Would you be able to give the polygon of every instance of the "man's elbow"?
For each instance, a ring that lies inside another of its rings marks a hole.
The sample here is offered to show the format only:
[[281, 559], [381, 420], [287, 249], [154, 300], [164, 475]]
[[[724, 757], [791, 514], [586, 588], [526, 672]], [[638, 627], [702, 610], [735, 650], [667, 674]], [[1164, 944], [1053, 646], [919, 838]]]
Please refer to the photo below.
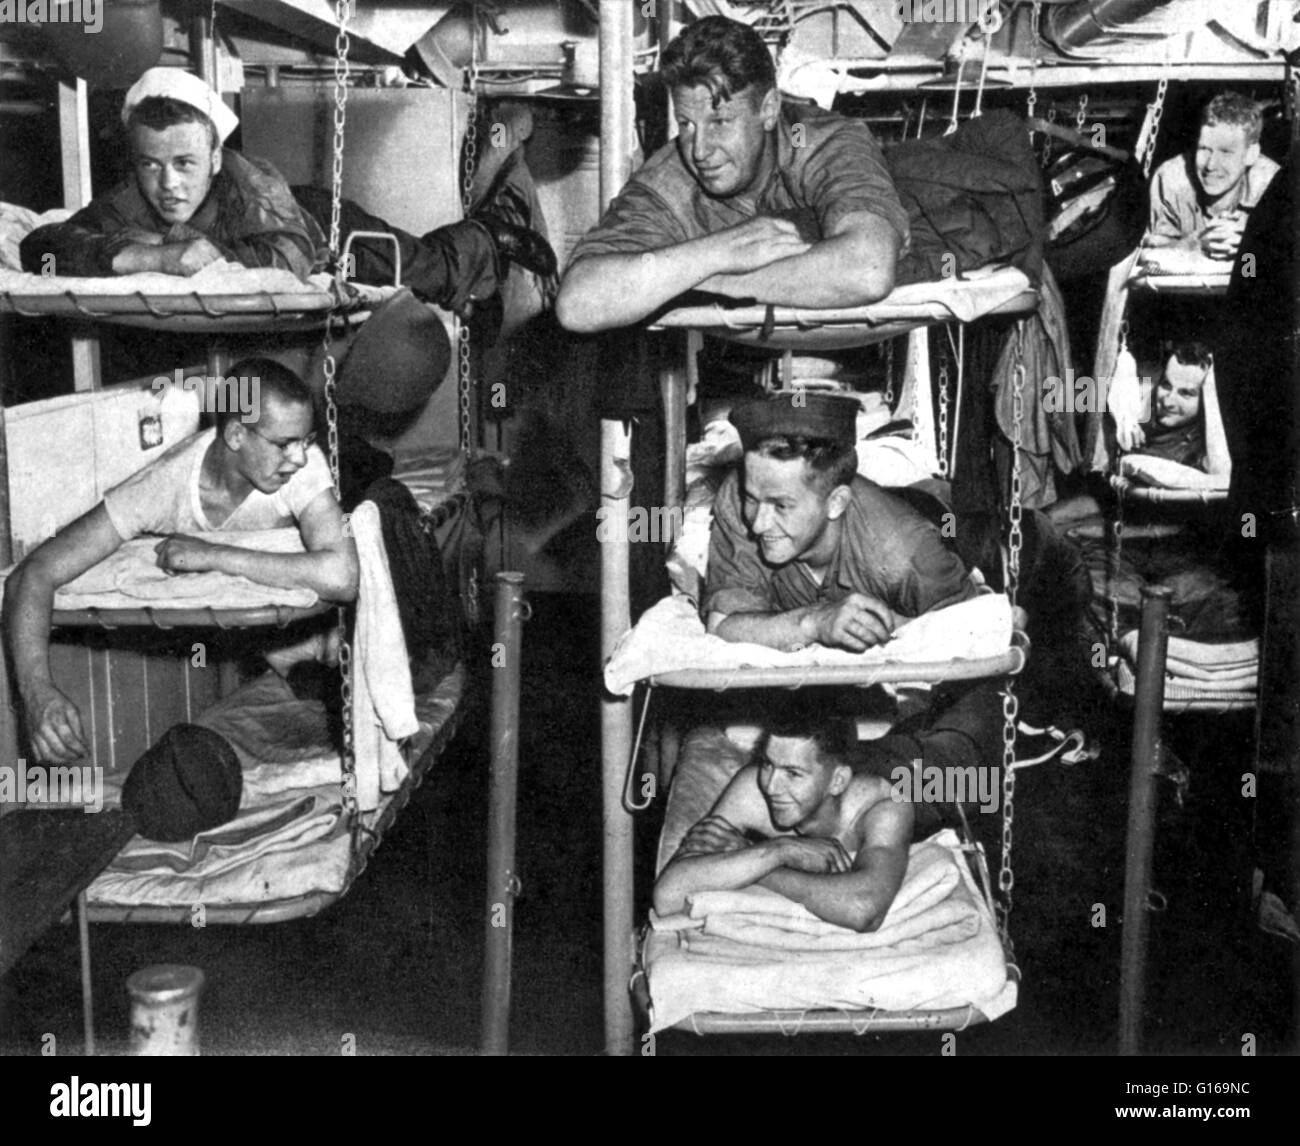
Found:
[[355, 601], [359, 590], [359, 566], [355, 554], [339, 554], [337, 560], [332, 563], [325, 582], [319, 595], [328, 600], [342, 604]]
[[666, 916], [679, 913], [686, 909], [685, 899], [680, 890], [672, 884], [676, 882], [670, 878], [666, 880], [662, 874], [654, 886], [652, 898], [654, 909], [659, 916]]
[[557, 320], [564, 329], [576, 334], [592, 334], [607, 328], [599, 308], [593, 300], [593, 292], [579, 281], [575, 282], [571, 272], [562, 282], [556, 299], [555, 310]]
[[862, 296], [859, 305], [868, 305], [880, 301], [892, 292], [895, 282], [895, 258], [890, 258], [868, 269], [863, 276], [861, 283]]
[[879, 929], [886, 912], [873, 900], [857, 902], [851, 906], [844, 924], [856, 932], [864, 934], [874, 932]]

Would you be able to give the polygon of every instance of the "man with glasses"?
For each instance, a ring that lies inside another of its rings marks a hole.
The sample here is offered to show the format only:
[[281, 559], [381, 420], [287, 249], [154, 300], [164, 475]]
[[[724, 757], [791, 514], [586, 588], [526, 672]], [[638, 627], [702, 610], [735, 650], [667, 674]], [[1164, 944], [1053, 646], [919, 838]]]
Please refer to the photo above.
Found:
[[[5, 587], [4, 623], [36, 760], [68, 762], [88, 752], [79, 710], [55, 684], [49, 666], [49, 630], [55, 592], [115, 552], [126, 541], [143, 535], [158, 536], [156, 564], [171, 575], [215, 571], [242, 576], [263, 585], [310, 589], [326, 600], [346, 602], [357, 595], [358, 559], [335, 495], [328, 464], [314, 441], [312, 394], [297, 376], [274, 360], [254, 358], [233, 365], [232, 375], [256, 380], [257, 403], [249, 416], [238, 411], [218, 412], [215, 426], [183, 440], [105, 495], [101, 503], [34, 550], [10, 576]], [[297, 524], [304, 552], [272, 552], [217, 543], [208, 536], [218, 532], [267, 530]]]

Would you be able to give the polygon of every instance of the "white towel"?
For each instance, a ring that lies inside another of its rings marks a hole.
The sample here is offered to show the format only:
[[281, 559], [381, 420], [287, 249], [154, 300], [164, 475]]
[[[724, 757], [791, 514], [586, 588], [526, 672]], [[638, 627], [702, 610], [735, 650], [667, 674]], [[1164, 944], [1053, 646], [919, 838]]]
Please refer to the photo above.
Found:
[[381, 793], [397, 790], [409, 771], [400, 747], [402, 741], [419, 731], [408, 657], [383, 540], [379, 510], [373, 502], [363, 501], [349, 517], [359, 559], [360, 583], [354, 641], [353, 704], [353, 730], [358, 802], [361, 811], [371, 811], [379, 806]]

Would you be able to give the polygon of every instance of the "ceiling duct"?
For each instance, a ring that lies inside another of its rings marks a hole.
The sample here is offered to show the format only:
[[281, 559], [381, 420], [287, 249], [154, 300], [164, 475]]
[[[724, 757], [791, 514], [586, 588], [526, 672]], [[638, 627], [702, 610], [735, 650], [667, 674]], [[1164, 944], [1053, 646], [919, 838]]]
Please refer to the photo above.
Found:
[[1044, 37], [1064, 54], [1070, 54], [1103, 37], [1122, 33], [1158, 9], [1167, 6], [1172, 0], [1076, 0], [1068, 4], [1053, 5], [1045, 14]]

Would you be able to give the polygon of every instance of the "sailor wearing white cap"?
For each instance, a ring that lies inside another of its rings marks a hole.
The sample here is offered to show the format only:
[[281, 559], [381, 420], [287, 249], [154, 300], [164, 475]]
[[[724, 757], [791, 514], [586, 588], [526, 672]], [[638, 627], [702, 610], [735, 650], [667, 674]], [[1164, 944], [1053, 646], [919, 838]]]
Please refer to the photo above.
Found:
[[24, 268], [49, 274], [51, 256], [56, 275], [103, 276], [147, 271], [187, 276], [222, 258], [248, 266], [285, 268], [303, 277], [325, 262], [325, 242], [319, 226], [296, 202], [286, 182], [270, 164], [221, 146], [238, 124], [238, 118], [202, 80], [178, 68], [158, 67], [148, 70], [127, 93], [122, 114], [132, 153], [135, 176], [92, 202], [66, 222], [36, 229], [21, 244]]

